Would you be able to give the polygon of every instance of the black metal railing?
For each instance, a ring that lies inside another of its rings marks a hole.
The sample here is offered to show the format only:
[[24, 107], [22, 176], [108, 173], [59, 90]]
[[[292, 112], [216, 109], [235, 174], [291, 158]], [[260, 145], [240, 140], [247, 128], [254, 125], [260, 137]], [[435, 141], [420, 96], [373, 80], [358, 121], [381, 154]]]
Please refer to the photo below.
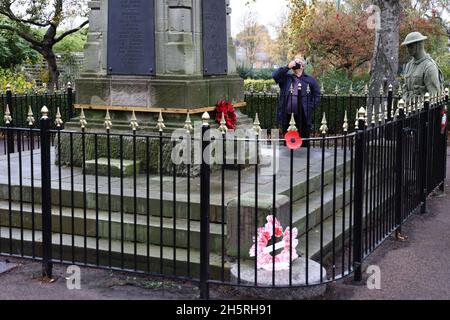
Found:
[[[276, 138], [277, 129], [268, 137], [256, 127], [245, 136], [233, 136], [232, 132], [212, 130], [205, 114], [197, 135], [189, 133], [173, 135], [163, 132], [163, 126], [155, 133], [138, 132], [136, 124], [131, 123], [133, 131], [127, 134], [110, 132], [108, 122], [106, 132], [87, 132], [84, 122], [80, 131], [71, 131], [56, 127], [45, 109], [38, 128], [14, 128], [9, 120], [0, 130], [5, 137], [0, 159], [0, 254], [42, 260], [44, 276], [52, 277], [52, 263], [65, 263], [198, 281], [202, 298], [209, 298], [209, 284], [264, 288], [291, 288], [323, 285], [353, 274], [356, 280], [361, 280], [363, 260], [394, 232], [401, 237], [401, 226], [412, 214], [426, 211], [426, 199], [437, 187], [444, 189], [447, 129], [441, 125], [448, 103], [448, 95], [443, 99], [425, 100], [423, 104], [411, 106], [399, 104], [394, 117], [367, 119], [365, 109], [359, 109], [357, 131], [346, 130], [351, 119], [339, 125], [343, 130], [342, 134], [328, 135], [327, 123], [321, 124], [320, 135], [303, 140], [304, 147], [294, 150], [287, 146], [297, 141]], [[7, 141], [25, 141], [25, 147], [11, 149]], [[199, 155], [196, 161], [187, 161], [194, 155]], [[182, 153], [183, 162], [174, 161]]]
[[[401, 97], [389, 90], [389, 91], [378, 96], [359, 95], [353, 94], [343, 95], [339, 93], [331, 94], [323, 94], [319, 97], [315, 97], [309, 92], [305, 93], [299, 92], [298, 94], [308, 105], [306, 109], [312, 110], [312, 123], [311, 132], [312, 136], [320, 136], [320, 129], [324, 112], [327, 116], [329, 130], [328, 135], [340, 135], [344, 132], [342, 126], [346, 112], [349, 123], [351, 124], [349, 129], [351, 133], [355, 130], [356, 114], [360, 107], [367, 106], [368, 112], [371, 115], [374, 108], [376, 114], [380, 114], [380, 106], [382, 114], [387, 117], [391, 117], [391, 112], [397, 104]], [[296, 94], [290, 93], [286, 96], [265, 92], [249, 92], [245, 94], [246, 107], [242, 111], [253, 119], [257, 113], [264, 128], [281, 128], [281, 124], [277, 116], [278, 105], [280, 100], [290, 100]], [[413, 101], [415, 105], [419, 103], [418, 101]], [[378, 122], [378, 118], [374, 121]]]
[[[37, 92], [21, 94], [16, 94], [9, 89], [4, 93], [0, 94], [0, 125], [4, 127], [5, 123], [4, 120], [5, 112], [8, 106], [13, 122], [13, 127], [25, 128], [29, 128], [29, 116], [30, 108], [33, 115], [35, 116], [39, 115], [42, 106], [47, 106], [50, 115], [54, 120], [59, 109], [62, 119], [65, 123], [77, 115], [74, 108], [75, 98], [75, 93], [70, 84], [65, 91], [55, 91], [54, 93], [42, 92]], [[38, 127], [39, 122], [35, 122], [35, 126]], [[52, 122], [52, 128], [55, 128], [54, 124]]]

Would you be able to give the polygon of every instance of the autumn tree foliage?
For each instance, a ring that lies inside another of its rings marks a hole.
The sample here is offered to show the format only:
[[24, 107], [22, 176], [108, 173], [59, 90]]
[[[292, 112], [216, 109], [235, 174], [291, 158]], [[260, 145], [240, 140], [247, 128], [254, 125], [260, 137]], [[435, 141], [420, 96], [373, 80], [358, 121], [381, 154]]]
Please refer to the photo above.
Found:
[[338, 11], [335, 5], [329, 2], [323, 2], [315, 5], [309, 12], [303, 21], [302, 27], [298, 32], [297, 38], [298, 50], [311, 60], [314, 64], [316, 73], [325, 72], [331, 68], [338, 70], [344, 70], [350, 79], [359, 68], [364, 67], [372, 58], [374, 38], [374, 31], [367, 28], [367, 23], [368, 15], [364, 12], [358, 15], [346, 12]]

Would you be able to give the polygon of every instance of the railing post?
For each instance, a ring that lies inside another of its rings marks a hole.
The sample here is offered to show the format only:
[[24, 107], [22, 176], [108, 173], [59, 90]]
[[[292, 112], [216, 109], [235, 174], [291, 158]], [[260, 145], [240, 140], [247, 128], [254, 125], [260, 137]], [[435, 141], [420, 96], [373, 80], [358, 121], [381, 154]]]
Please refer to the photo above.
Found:
[[387, 107], [388, 121], [392, 121], [392, 116], [393, 98], [393, 88], [390, 86], [389, 88], [387, 100]]
[[[15, 124], [17, 120], [14, 114], [14, 108], [12, 104], [12, 94], [11, 87], [8, 83], [7, 87], [6, 96], [6, 102], [7, 110], [11, 119], [12, 120], [5, 124], [8, 128], [13, 127], [12, 119], [14, 118], [14, 122]], [[8, 153], [11, 154], [15, 152], [14, 133], [15, 132], [11, 129], [8, 130], [7, 141], [7, 145]], [[6, 116], [6, 112], [5, 110], [5, 114]]]
[[202, 125], [202, 136], [201, 140], [202, 146], [200, 180], [200, 216], [200, 275], [200, 299], [209, 300], [209, 256], [210, 252], [209, 247], [209, 234], [210, 229], [209, 225], [210, 207], [210, 156], [206, 155], [205, 151], [208, 147], [210, 141], [209, 122], [210, 118], [208, 113], [204, 113], [202, 117], [203, 124]]
[[73, 112], [73, 90], [71, 82], [70, 81], [67, 85], [67, 113], [68, 119], [65, 120], [68, 121], [72, 119], [74, 117]]
[[[443, 179], [442, 177], [443, 182], [441, 185], [441, 191], [444, 192], [445, 190], [445, 182], [447, 170], [447, 151], [448, 131], [448, 124], [444, 129], [444, 133], [443, 144], [444, 142], [443, 151]], [[446, 114], [447, 118], [447, 122], [448, 120], [448, 116], [449, 96], [449, 90], [447, 87], [445, 90], [445, 94], [444, 105], [443, 109]]]
[[354, 280], [358, 282], [362, 280], [363, 242], [363, 214], [364, 192], [364, 181], [365, 151], [365, 147], [366, 131], [364, 130], [365, 126], [365, 111], [362, 107], [358, 113], [358, 129], [355, 136], [355, 198], [354, 203], [355, 207], [354, 211], [353, 246], [353, 254]]
[[44, 106], [41, 111], [42, 115], [40, 122], [41, 157], [41, 180], [42, 186], [41, 190], [42, 200], [42, 244], [43, 248], [42, 275], [45, 278], [52, 279], [52, 235], [51, 190], [51, 171], [50, 167], [51, 163], [51, 157], [50, 152], [51, 140], [50, 133], [51, 121], [48, 115], [48, 109]]
[[430, 96], [428, 92], [425, 96], [423, 113], [421, 115], [420, 119], [421, 133], [421, 137], [420, 144], [422, 149], [421, 156], [421, 175], [420, 173], [421, 181], [421, 213], [424, 214], [426, 213], [427, 192], [428, 170], [428, 147], [429, 125], [429, 116], [430, 100]]
[[402, 214], [403, 207], [402, 202], [402, 192], [404, 171], [403, 160], [403, 135], [405, 114], [404, 109], [404, 101], [400, 99], [398, 106], [398, 121], [396, 129], [396, 161], [395, 192], [395, 223], [397, 227], [395, 234], [397, 240], [405, 240], [404, 236], [401, 234]]

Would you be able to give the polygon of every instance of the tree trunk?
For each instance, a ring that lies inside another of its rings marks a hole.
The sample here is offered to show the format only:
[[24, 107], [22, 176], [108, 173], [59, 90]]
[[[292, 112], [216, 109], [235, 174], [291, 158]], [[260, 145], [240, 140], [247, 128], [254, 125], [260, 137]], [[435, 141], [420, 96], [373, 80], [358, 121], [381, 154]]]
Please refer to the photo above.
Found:
[[49, 92], [53, 92], [55, 88], [59, 89], [59, 77], [60, 73], [58, 69], [56, 57], [55, 53], [54, 53], [52, 48], [47, 48], [49, 49], [44, 49], [42, 54], [47, 63], [47, 66], [50, 77], [49, 86]]
[[[380, 97], [380, 87], [383, 86], [384, 93], [387, 95], [387, 91], [390, 84], [396, 87], [396, 78], [399, 66], [399, 23], [400, 7], [399, 0], [373, 0], [373, 4], [381, 9], [373, 14], [380, 13], [379, 24], [376, 29], [375, 47], [373, 57], [371, 68], [371, 77], [369, 85], [369, 95], [372, 97]], [[368, 112], [371, 113], [371, 107]]]

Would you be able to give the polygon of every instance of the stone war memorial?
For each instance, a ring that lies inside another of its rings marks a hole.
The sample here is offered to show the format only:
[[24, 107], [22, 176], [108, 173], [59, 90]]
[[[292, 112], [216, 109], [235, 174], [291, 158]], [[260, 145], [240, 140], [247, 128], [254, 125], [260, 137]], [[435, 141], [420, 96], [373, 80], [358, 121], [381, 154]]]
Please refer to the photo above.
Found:
[[243, 81], [236, 73], [236, 56], [231, 37], [229, 1], [214, 0], [210, 1], [198, 0], [101, 0], [88, 2], [91, 10], [88, 40], [85, 52], [86, 60], [83, 73], [77, 81], [77, 108], [84, 108], [87, 118], [94, 120], [92, 125], [98, 124], [102, 125], [106, 109], [110, 110], [112, 120], [120, 130], [120, 120], [128, 128], [130, 112], [119, 112], [134, 110], [143, 130], [155, 130], [158, 114], [162, 109], [166, 126], [169, 130], [177, 128], [184, 122], [188, 110], [195, 122], [206, 111], [211, 111], [218, 100], [228, 99], [238, 104], [243, 102]]
[[[89, 0], [89, 25], [83, 69], [76, 81], [75, 100], [72, 104], [72, 88], [63, 94], [70, 116], [62, 118], [60, 99], [44, 100], [54, 105], [39, 105], [39, 115], [32, 108], [21, 110], [9, 88], [3, 116], [4, 126], [0, 128], [0, 203], [0, 255], [42, 260], [43, 279], [51, 280], [53, 263], [57, 263], [150, 275], [199, 284], [200, 299], [209, 299], [210, 284], [235, 288], [246, 297], [270, 299], [303, 299], [323, 295], [330, 283], [352, 276], [361, 283], [365, 259], [392, 235], [401, 242], [408, 239], [401, 231], [402, 224], [414, 214], [426, 212], [428, 197], [444, 190], [446, 173], [448, 91], [438, 65], [425, 50], [426, 35], [412, 32], [403, 43], [412, 58], [405, 69], [403, 88], [396, 83], [381, 87], [379, 94], [370, 97], [367, 85], [364, 94], [354, 92], [351, 84], [348, 96], [340, 94], [338, 86], [333, 93], [326, 93], [312, 76], [304, 73], [306, 60], [298, 57], [274, 70], [272, 77], [280, 88], [279, 93], [244, 91], [244, 82], [237, 73], [236, 52], [231, 35], [230, 0]], [[18, 111], [26, 112], [23, 126], [18, 125]]]

